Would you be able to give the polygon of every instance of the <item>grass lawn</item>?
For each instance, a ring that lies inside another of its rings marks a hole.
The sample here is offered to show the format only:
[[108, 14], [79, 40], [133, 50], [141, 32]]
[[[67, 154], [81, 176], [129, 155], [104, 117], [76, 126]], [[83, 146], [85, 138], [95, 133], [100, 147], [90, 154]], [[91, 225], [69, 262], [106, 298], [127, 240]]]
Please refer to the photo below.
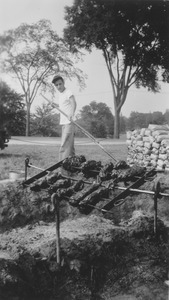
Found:
[[[23, 178], [24, 176], [24, 172], [25, 158], [29, 157], [30, 161], [33, 165], [44, 169], [53, 165], [58, 162], [59, 144], [57, 145], [9, 145], [9, 146], [0, 152], [0, 180], [9, 178], [9, 172], [13, 170], [18, 171], [16, 170], [23, 171]], [[84, 155], [87, 160], [95, 159], [93, 160], [100, 161], [104, 164], [109, 161], [113, 161], [98, 145], [94, 144], [88, 144], [78, 145], [78, 142], [75, 146], [76, 150], [76, 155]], [[126, 160], [127, 156], [127, 146], [123, 144], [121, 145], [104, 145], [103, 147], [117, 160], [121, 159]], [[33, 168], [29, 168], [28, 172], [28, 176], [33, 176], [41, 171]]]

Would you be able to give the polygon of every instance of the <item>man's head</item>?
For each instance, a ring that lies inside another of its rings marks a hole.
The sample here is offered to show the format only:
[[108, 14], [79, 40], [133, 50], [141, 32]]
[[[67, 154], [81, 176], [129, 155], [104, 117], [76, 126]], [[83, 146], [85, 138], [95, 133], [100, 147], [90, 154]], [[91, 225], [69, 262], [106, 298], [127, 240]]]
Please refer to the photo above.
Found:
[[52, 81], [52, 82], [56, 87], [59, 92], [63, 92], [65, 90], [64, 81], [62, 77], [58, 75], [59, 76], [54, 76], [53, 80]]

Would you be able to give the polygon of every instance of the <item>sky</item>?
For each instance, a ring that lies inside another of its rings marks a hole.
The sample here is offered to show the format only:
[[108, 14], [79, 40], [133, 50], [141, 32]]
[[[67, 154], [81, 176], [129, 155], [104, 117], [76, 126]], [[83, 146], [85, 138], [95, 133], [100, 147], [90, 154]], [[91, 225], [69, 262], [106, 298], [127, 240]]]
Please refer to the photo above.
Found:
[[[53, 29], [61, 36], [63, 35], [63, 29], [66, 25], [66, 21], [64, 19], [64, 7], [73, 5], [73, 0], [0, 0], [0, 34], [3, 34], [5, 30], [14, 29], [23, 23], [27, 23], [29, 24], [38, 22], [41, 19], [47, 19], [51, 21]], [[84, 105], [88, 105], [91, 101], [102, 102], [106, 103], [114, 115], [113, 95], [107, 68], [103, 57], [101, 51], [97, 50], [93, 50], [91, 54], [86, 53], [83, 59], [83, 62], [78, 64], [78, 67], [87, 75], [86, 88], [81, 91], [76, 81], [66, 81], [66, 86], [73, 91], [77, 102], [77, 112], [81, 110]], [[163, 113], [169, 108], [169, 84], [162, 84], [160, 92], [155, 94], [142, 88], [138, 89], [134, 88], [134, 86], [129, 89], [128, 95], [125, 103], [122, 108], [121, 112], [123, 116], [129, 117], [130, 113], [133, 111], [144, 113], [159, 111]], [[20, 92], [19, 87], [16, 86], [16, 82], [12, 82], [10, 78], [1, 74], [0, 77], [6, 81], [9, 85], [17, 91]], [[43, 100], [37, 97], [34, 102], [31, 110], [35, 110], [36, 106], [41, 105]]]

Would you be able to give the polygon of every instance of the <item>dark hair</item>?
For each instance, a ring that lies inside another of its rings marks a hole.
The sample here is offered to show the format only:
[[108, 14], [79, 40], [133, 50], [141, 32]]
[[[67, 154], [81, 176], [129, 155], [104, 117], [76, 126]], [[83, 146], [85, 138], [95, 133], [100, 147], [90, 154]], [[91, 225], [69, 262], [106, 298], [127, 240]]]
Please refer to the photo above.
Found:
[[61, 80], [64, 82], [63, 78], [61, 76], [58, 75], [54, 76], [54, 77], [52, 81], [53, 85], [56, 81]]

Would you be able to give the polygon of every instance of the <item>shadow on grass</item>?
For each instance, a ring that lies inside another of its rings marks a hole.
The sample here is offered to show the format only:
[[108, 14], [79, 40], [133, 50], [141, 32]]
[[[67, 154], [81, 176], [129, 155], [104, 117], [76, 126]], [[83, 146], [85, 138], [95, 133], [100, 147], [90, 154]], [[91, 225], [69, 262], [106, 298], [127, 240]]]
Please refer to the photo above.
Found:
[[22, 154], [10, 154], [4, 153], [0, 153], [0, 158], [4, 158], [5, 160], [5, 158], [14, 157], [21, 157], [24, 155]]

